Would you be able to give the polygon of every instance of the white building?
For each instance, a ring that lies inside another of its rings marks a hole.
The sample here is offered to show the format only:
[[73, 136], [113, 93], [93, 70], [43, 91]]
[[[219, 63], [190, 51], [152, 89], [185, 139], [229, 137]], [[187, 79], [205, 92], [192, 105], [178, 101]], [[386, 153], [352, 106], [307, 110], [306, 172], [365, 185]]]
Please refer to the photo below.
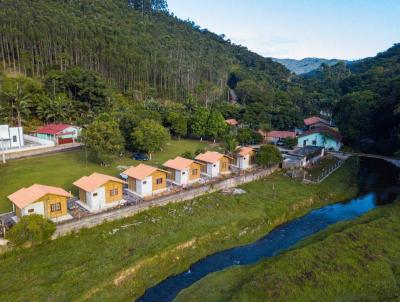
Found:
[[232, 158], [224, 154], [217, 152], [207, 151], [207, 152], [199, 154], [195, 159], [203, 164], [201, 173], [205, 176], [212, 178], [217, 177], [231, 173], [229, 167], [232, 161]]
[[124, 203], [123, 196], [123, 187], [126, 183], [126, 182], [111, 176], [98, 173], [94, 173], [89, 176], [85, 176], [74, 182], [74, 185], [79, 188], [79, 199], [77, 202], [83, 207], [92, 212], [96, 212], [119, 205], [119, 204]]
[[169, 160], [163, 164], [167, 171], [170, 172], [167, 176], [167, 181], [173, 184], [180, 186], [185, 186], [191, 184], [195, 182], [200, 181], [201, 177], [201, 164], [189, 159], [181, 157], [176, 157], [175, 159]]
[[252, 168], [254, 164], [255, 156], [255, 151], [253, 148], [249, 147], [240, 147], [237, 151], [235, 155], [235, 161], [233, 165], [233, 167], [234, 167], [240, 170], [246, 170]]
[[24, 145], [24, 139], [23, 128], [21, 127], [10, 127], [7, 125], [0, 125], [0, 151], [2, 150], [6, 150], [16, 148], [22, 148]]

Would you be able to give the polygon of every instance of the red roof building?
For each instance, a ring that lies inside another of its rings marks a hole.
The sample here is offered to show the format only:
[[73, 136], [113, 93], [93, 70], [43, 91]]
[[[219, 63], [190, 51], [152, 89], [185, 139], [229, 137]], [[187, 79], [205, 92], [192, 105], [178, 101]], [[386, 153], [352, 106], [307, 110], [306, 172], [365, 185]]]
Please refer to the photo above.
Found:
[[330, 122], [327, 121], [317, 116], [312, 116], [312, 117], [304, 119], [304, 124], [309, 127], [318, 124], [323, 124], [329, 126], [330, 126]]
[[36, 129], [35, 133], [37, 137], [42, 139], [54, 141], [56, 144], [60, 144], [73, 143], [78, 137], [80, 132], [80, 128], [78, 127], [67, 124], [49, 124]]

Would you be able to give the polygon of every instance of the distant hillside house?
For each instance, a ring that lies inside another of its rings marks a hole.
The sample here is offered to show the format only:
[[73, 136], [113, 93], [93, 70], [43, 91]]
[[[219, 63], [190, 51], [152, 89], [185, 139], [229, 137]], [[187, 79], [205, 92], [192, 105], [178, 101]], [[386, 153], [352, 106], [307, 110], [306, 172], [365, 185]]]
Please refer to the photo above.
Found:
[[24, 146], [24, 139], [23, 128], [21, 127], [10, 127], [7, 125], [0, 125], [0, 150], [5, 149], [5, 150], [15, 148], [20, 148]]
[[265, 132], [261, 130], [258, 132], [263, 136], [264, 142], [268, 143], [272, 143], [276, 144], [278, 142], [287, 138], [296, 138], [296, 133], [293, 131], [275, 131]]
[[127, 176], [128, 182], [128, 191], [140, 197], [147, 197], [153, 195], [159, 194], [167, 190], [167, 180], [166, 182], [168, 172], [164, 170], [158, 168], [143, 164], [139, 164], [138, 166], [130, 168], [123, 172], [122, 174]]
[[235, 119], [229, 119], [225, 120], [226, 124], [233, 127], [237, 127], [239, 124], [239, 122]]
[[195, 159], [203, 164], [201, 173], [206, 176], [212, 178], [231, 173], [229, 167], [233, 159], [226, 155], [216, 152], [207, 151], [207, 152], [198, 155]]
[[342, 138], [340, 133], [329, 127], [321, 127], [305, 131], [298, 138], [298, 147], [302, 147], [311, 146], [320, 147], [324, 148], [328, 150], [339, 151], [342, 145]]
[[71, 195], [70, 193], [61, 188], [36, 184], [35, 184], [27, 188], [23, 188], [8, 196], [8, 199], [12, 202], [17, 218], [32, 214], [36, 214], [41, 215], [45, 218], [57, 221], [73, 218], [68, 214], [67, 207], [67, 202]]
[[167, 176], [167, 181], [180, 186], [184, 186], [198, 181], [201, 179], [201, 164], [192, 160], [181, 157], [176, 157], [175, 159], [169, 160], [162, 165], [167, 168], [165, 169], [170, 172]]
[[326, 120], [316, 116], [315, 116], [308, 118], [304, 119], [304, 123], [307, 128], [307, 129], [311, 129], [321, 127], [331, 127], [331, 123], [328, 121], [326, 121]]
[[52, 141], [59, 145], [70, 143], [74, 143], [77, 139], [81, 131], [81, 127], [74, 126], [67, 124], [49, 124], [36, 130], [35, 135], [39, 138]]
[[113, 207], [123, 202], [123, 186], [126, 182], [118, 178], [98, 173], [94, 173], [89, 176], [85, 176], [81, 178], [73, 183], [79, 190], [79, 199], [78, 203], [84, 207], [91, 212], [97, 212], [107, 208]]
[[235, 153], [233, 166], [238, 169], [241, 170], [246, 170], [252, 168], [255, 162], [255, 157], [256, 153], [254, 149], [250, 147], [240, 147]]

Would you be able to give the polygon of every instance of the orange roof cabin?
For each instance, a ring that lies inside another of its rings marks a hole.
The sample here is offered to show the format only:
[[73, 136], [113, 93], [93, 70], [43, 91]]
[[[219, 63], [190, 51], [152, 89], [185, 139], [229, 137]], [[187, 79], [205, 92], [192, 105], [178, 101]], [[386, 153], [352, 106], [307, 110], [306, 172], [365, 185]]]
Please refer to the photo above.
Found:
[[126, 182], [118, 178], [111, 176], [98, 173], [94, 173], [89, 176], [85, 176], [81, 178], [73, 183], [79, 190], [79, 199], [78, 203], [84, 207], [91, 212], [97, 212], [117, 205], [124, 201], [123, 198], [123, 187]]
[[36, 184], [35, 184], [27, 188], [23, 188], [8, 196], [8, 199], [12, 202], [17, 217], [20, 218], [27, 215], [33, 214], [37, 214], [41, 215], [45, 218], [58, 221], [70, 219], [73, 217], [67, 213], [67, 202], [71, 195], [70, 193], [61, 188]]
[[230, 173], [229, 167], [233, 160], [233, 158], [221, 153], [217, 152], [207, 151], [207, 152], [199, 154], [195, 159], [203, 164], [201, 173], [206, 176], [211, 178]]
[[225, 123], [230, 126], [235, 127], [236, 127], [240, 124], [239, 123], [236, 119], [228, 119], [224, 121], [226, 122]]
[[236, 150], [235, 155], [235, 162], [233, 166], [236, 168], [240, 170], [245, 170], [249, 169], [253, 167], [255, 161], [255, 157], [256, 153], [254, 148], [248, 147], [240, 147]]
[[163, 165], [169, 173], [167, 179], [167, 181], [180, 186], [184, 186], [198, 181], [201, 179], [201, 168], [202, 164], [199, 163], [192, 160], [181, 157], [176, 157], [175, 159], [169, 160], [163, 164]]
[[157, 194], [161, 193], [167, 190], [167, 177], [168, 171], [163, 170], [158, 168], [143, 164], [139, 164], [138, 166], [129, 168], [121, 174], [126, 175], [128, 180], [128, 191], [140, 197], [146, 197]]

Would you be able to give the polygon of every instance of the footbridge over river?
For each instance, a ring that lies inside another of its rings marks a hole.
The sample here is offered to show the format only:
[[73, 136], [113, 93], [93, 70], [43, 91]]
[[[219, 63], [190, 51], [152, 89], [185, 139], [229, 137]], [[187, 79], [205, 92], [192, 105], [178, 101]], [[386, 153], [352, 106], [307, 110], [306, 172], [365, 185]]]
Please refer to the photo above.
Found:
[[400, 168], [400, 159], [387, 156], [378, 155], [374, 154], [361, 153], [343, 152], [332, 152], [330, 153], [341, 155], [354, 156], [365, 157], [381, 159], [391, 163], [399, 168]]

